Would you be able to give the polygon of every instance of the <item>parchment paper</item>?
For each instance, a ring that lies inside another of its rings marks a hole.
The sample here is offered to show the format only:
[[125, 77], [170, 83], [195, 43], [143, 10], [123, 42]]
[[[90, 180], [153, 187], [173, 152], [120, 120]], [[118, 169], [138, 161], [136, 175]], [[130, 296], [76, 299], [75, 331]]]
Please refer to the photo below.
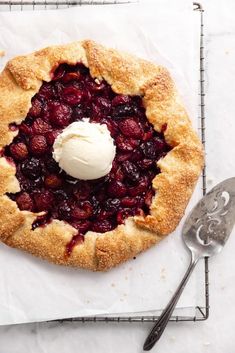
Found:
[[[188, 254], [183, 246], [180, 234], [181, 225], [175, 232], [157, 246], [134, 259], [106, 273], [92, 273], [87, 271], [56, 266], [4, 245], [0, 243], [0, 324], [9, 324], [87, 315], [138, 312], [159, 309], [165, 305], [182, 276], [189, 260]], [[185, 0], [175, 3], [165, 0], [156, 2], [156, 5], [86, 6], [63, 10], [52, 11], [4, 13], [0, 14], [0, 50], [6, 50], [6, 56], [0, 59], [1, 69], [8, 59], [16, 55], [24, 54], [48, 45], [90, 38], [109, 46], [128, 51], [168, 67], [175, 79], [195, 126], [197, 126], [196, 110], [197, 102], [197, 82], [198, 74], [196, 62], [198, 53], [195, 43], [194, 20], [191, 3]], [[195, 305], [195, 298], [197, 287], [196, 273], [188, 286], [180, 302], [178, 307], [191, 307]], [[191, 201], [191, 206], [202, 194], [198, 186]]]

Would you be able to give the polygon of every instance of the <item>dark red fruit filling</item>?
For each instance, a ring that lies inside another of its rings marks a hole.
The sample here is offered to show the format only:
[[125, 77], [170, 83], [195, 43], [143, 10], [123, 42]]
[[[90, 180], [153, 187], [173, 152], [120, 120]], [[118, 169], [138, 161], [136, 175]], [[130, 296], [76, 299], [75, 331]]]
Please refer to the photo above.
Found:
[[[171, 149], [164, 139], [163, 133], [157, 133], [147, 119], [141, 97], [133, 96], [119, 95], [113, 92], [109, 84], [104, 81], [99, 83], [91, 77], [87, 68], [80, 64], [73, 66], [63, 64], [56, 69], [52, 81], [48, 83], [44, 82], [39, 91], [32, 99], [32, 105], [26, 118], [19, 126], [11, 125], [10, 129], [19, 130], [18, 134], [10, 145], [5, 148], [4, 153], [8, 159], [12, 158], [16, 166], [16, 174], [22, 190], [18, 193], [9, 196], [16, 201], [20, 209], [36, 212], [43, 211], [47, 212], [45, 216], [41, 216], [33, 223], [33, 229], [46, 223], [55, 218], [66, 221], [78, 230], [78, 233], [68, 245], [67, 253], [71, 252], [74, 245], [83, 238], [82, 236], [89, 230], [102, 233], [112, 230], [129, 216], [148, 213], [154, 191], [152, 187], [152, 178], [161, 171], [156, 167], [156, 161], [167, 153]], [[89, 118], [90, 122], [106, 124], [115, 142], [117, 149], [112, 169], [108, 175], [100, 179], [91, 181], [84, 181], [73, 178], [60, 169], [58, 165], [52, 157], [52, 146], [56, 137], [67, 125], [84, 118]]]

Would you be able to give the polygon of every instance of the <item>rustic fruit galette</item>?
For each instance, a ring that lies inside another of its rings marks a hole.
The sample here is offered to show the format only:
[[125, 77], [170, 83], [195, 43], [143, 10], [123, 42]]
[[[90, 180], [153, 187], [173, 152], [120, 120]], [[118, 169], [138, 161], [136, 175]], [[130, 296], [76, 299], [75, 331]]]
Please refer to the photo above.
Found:
[[50, 47], [29, 55], [17, 57], [8, 62], [0, 77], [0, 143], [1, 147], [0, 170], [0, 239], [7, 245], [25, 250], [57, 264], [76, 266], [93, 270], [106, 270], [133, 257], [140, 252], [155, 244], [175, 229], [183, 214], [203, 165], [202, 145], [192, 127], [169, 73], [164, 68], [121, 52], [106, 48], [91, 41], [83, 41], [67, 45]]

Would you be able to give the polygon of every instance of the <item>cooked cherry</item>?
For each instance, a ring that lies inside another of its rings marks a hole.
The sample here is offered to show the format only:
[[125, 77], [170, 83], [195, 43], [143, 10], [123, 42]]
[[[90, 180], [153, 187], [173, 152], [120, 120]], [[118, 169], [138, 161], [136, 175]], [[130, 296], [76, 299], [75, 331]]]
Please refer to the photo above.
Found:
[[110, 198], [109, 200], [108, 198], [104, 205], [105, 210], [110, 212], [113, 213], [117, 212], [117, 211], [119, 208], [121, 203], [119, 199], [116, 198], [112, 199]]
[[49, 101], [48, 110], [49, 118], [50, 122], [56, 126], [60, 127], [64, 127], [70, 124], [71, 116], [72, 113], [71, 108], [64, 104], [60, 102], [55, 101], [51, 101], [50, 103]]
[[96, 195], [97, 200], [101, 203], [102, 203], [106, 200], [107, 196], [107, 192], [106, 188], [98, 185], [95, 187], [94, 188]]
[[133, 181], [137, 181], [139, 179], [140, 175], [139, 171], [135, 164], [129, 161], [124, 161], [122, 165], [122, 169], [127, 178]]
[[128, 189], [130, 196], [135, 196], [143, 194], [146, 190], [149, 182], [147, 177], [143, 177], [138, 183], [138, 184], [132, 187], [131, 187]]
[[60, 190], [56, 190], [54, 191], [54, 195], [57, 201], [64, 201], [68, 199], [69, 197], [67, 193], [66, 192], [66, 191], [59, 189]]
[[10, 123], [9, 126], [9, 130], [14, 132], [18, 130], [19, 128], [17, 124], [15, 123]]
[[48, 83], [44, 82], [44, 83], [41, 87], [39, 91], [38, 96], [41, 98], [43, 98], [48, 100], [53, 98], [54, 96], [54, 85], [53, 87], [52, 83]]
[[55, 141], [55, 140], [59, 134], [60, 132], [60, 130], [52, 130], [54, 131], [50, 131], [45, 134], [46, 140], [48, 144], [49, 145], [53, 145]]
[[31, 197], [27, 192], [24, 192], [16, 196], [16, 201], [18, 205], [18, 207], [22, 210], [33, 211], [34, 205], [33, 199]]
[[72, 213], [72, 214], [74, 217], [79, 219], [79, 218], [83, 219], [84, 218], [90, 218], [88, 217], [92, 216], [93, 208], [93, 206], [91, 202], [87, 200], [80, 203], [78, 207], [78, 205], [74, 206]]
[[61, 66], [58, 66], [54, 72], [53, 77], [53, 81], [62, 79], [62, 78], [66, 72], [66, 69], [64, 65], [59, 65]]
[[130, 105], [119, 105], [113, 108], [113, 112], [112, 114], [115, 119], [119, 119], [124, 117], [133, 115], [134, 113], [134, 108]]
[[21, 169], [23, 174], [27, 177], [31, 179], [35, 179], [40, 176], [41, 170], [40, 161], [37, 159], [33, 157], [31, 159], [27, 160], [24, 161], [21, 165]]
[[[63, 76], [62, 82], [67, 83], [68, 83], [72, 81], [76, 81], [80, 79], [81, 75], [79, 72], [71, 72], [67, 73], [64, 75]], [[58, 77], [57, 78], [58, 80]]]
[[125, 136], [134, 138], [139, 139], [142, 137], [143, 133], [143, 131], [140, 125], [135, 119], [131, 118], [125, 118], [127, 119], [123, 119], [119, 124], [119, 127], [121, 131]]
[[46, 187], [50, 188], [55, 189], [59, 188], [62, 184], [62, 180], [61, 177], [56, 174], [51, 174], [47, 176], [46, 176], [44, 180], [44, 183]]
[[111, 171], [109, 175], [111, 180], [112, 179], [113, 179], [117, 181], [123, 181], [124, 177], [124, 175], [122, 171], [121, 166], [117, 166], [119, 167], [115, 170], [114, 171], [114, 167]]
[[91, 108], [91, 115], [93, 122], [99, 122], [102, 115], [102, 111], [99, 105], [94, 102], [93, 101]]
[[156, 160], [157, 156], [161, 153], [162, 153], [166, 145], [164, 141], [157, 137], [155, 137], [155, 138], [141, 144], [141, 146], [140, 146], [146, 158], [153, 159], [151, 160]]
[[45, 137], [42, 135], [36, 135], [31, 138], [29, 146], [30, 146], [30, 150], [34, 156], [35, 155], [38, 156], [44, 154], [46, 152], [48, 145], [47, 147], [47, 142]]
[[126, 186], [121, 182], [119, 181], [113, 181], [109, 184], [108, 188], [108, 192], [110, 195], [115, 197], [115, 196], [120, 198], [121, 197], [125, 196], [127, 192]]
[[142, 151], [138, 150], [140, 149], [136, 149], [131, 153], [130, 160], [134, 162], [138, 162], [139, 160], [140, 164], [143, 158], [143, 154]]
[[114, 214], [110, 211], [102, 210], [100, 210], [99, 215], [98, 213], [96, 218], [99, 222], [101, 220], [105, 220], [110, 219], [110, 217]]
[[130, 216], [133, 216], [135, 211], [132, 209], [127, 208], [127, 209], [125, 208], [121, 210], [117, 213], [117, 220], [118, 224], [120, 224], [124, 223], [125, 219]]
[[72, 214], [72, 217], [79, 220], [86, 219], [89, 217], [89, 216], [86, 211], [79, 207], [75, 207], [72, 211], [71, 216]]
[[139, 140], [137, 140], [132, 138], [128, 138], [122, 135], [118, 135], [116, 139], [116, 144], [118, 148], [122, 151], [129, 152], [129, 151], [133, 151], [139, 144]]
[[45, 166], [49, 172], [54, 173], [59, 172], [60, 169], [58, 163], [51, 157], [45, 160]]
[[[58, 100], [62, 101], [63, 99], [62, 95], [63, 95], [64, 84], [59, 81], [57, 81], [56, 83], [55, 81], [54, 87], [55, 95], [55, 99]], [[45, 119], [45, 116], [44, 117]]]
[[79, 231], [79, 233], [84, 234], [91, 228], [91, 221], [85, 220], [76, 220], [71, 222], [71, 225]]
[[32, 129], [32, 133], [37, 135], [44, 134], [50, 131], [51, 130], [51, 126], [46, 122], [43, 119], [39, 118], [37, 119], [33, 122]]
[[37, 177], [33, 179], [32, 178], [30, 179], [27, 177], [21, 172], [22, 167], [22, 165], [20, 170], [20, 166], [17, 166], [16, 176], [19, 181], [21, 189], [21, 190], [31, 192], [36, 188], [40, 188], [42, 185], [42, 180], [41, 176]]
[[96, 102], [95, 100], [95, 104], [99, 107], [100, 112], [104, 115], [108, 115], [110, 111], [111, 107], [111, 103], [108, 99], [101, 97], [97, 97]]
[[145, 170], [143, 169], [148, 169], [154, 165], [155, 163], [155, 161], [154, 160], [145, 158], [145, 159], [138, 161], [137, 164], [139, 168]]
[[94, 92], [95, 93], [99, 93], [103, 91], [106, 87], [106, 84], [103, 82], [96, 82], [93, 80], [88, 79], [86, 82], [89, 89], [90, 90]]
[[100, 203], [96, 197], [97, 196], [92, 196], [90, 200], [91, 203], [93, 208], [93, 216], [95, 216], [99, 214], [101, 207]]
[[92, 214], [92, 207], [88, 200], [87, 203], [88, 204], [82, 204], [84, 205], [80, 207], [78, 206], [74, 207], [71, 214], [73, 218], [78, 219], [80, 220], [89, 218]]
[[94, 222], [92, 225], [92, 226], [91, 230], [98, 233], [102, 233], [107, 232], [111, 230], [112, 230], [113, 227], [111, 222], [107, 220], [102, 220], [100, 221]]
[[140, 146], [146, 158], [152, 159], [156, 159], [157, 152], [156, 147], [154, 141], [151, 140], [141, 144], [141, 146]]
[[143, 141], [147, 141], [151, 139], [153, 137], [154, 131], [148, 131], [144, 133], [143, 137]]
[[43, 187], [43, 182], [41, 176], [35, 179], [30, 181], [30, 186], [31, 190], [34, 190], [40, 188], [42, 185]]
[[23, 160], [27, 158], [28, 156], [28, 150], [26, 144], [22, 142], [17, 142], [19, 143], [13, 143], [10, 147], [10, 151], [12, 156], [17, 160]]
[[128, 197], [124, 197], [121, 201], [121, 205], [126, 208], [131, 208], [137, 205], [138, 201], [136, 198], [130, 197], [126, 196]]
[[60, 219], [65, 220], [70, 220], [71, 216], [71, 212], [72, 210], [69, 204], [65, 201], [59, 205], [58, 210], [58, 214], [60, 218]]
[[108, 129], [109, 130], [112, 137], [115, 137], [118, 133], [118, 127], [115, 121], [109, 118], [102, 118], [100, 121], [101, 124], [106, 124]]
[[34, 193], [34, 200], [38, 211], [47, 211], [53, 207], [53, 203], [54, 199], [53, 195], [50, 191], [46, 190], [42, 191]]
[[[116, 161], [121, 164], [123, 162], [131, 159], [132, 153], [130, 152], [120, 152], [116, 157]], [[120, 165], [120, 169], [121, 171], [121, 167]], [[122, 174], [123, 176], [123, 173]]]
[[74, 188], [73, 193], [77, 200], [84, 200], [88, 199], [89, 196], [91, 192], [91, 186], [88, 182], [82, 181], [80, 184], [75, 187]]
[[166, 144], [164, 140], [163, 142], [163, 140], [156, 136], [154, 139], [154, 141], [156, 148], [158, 152], [159, 153], [160, 153], [166, 148]]
[[83, 92], [75, 87], [71, 85], [72, 86], [65, 87], [63, 90], [61, 95], [62, 95], [64, 101], [69, 105], [76, 105], [80, 103], [82, 101], [83, 97]]
[[145, 203], [149, 208], [152, 202], [153, 194], [154, 194], [152, 190], [149, 190], [146, 194], [144, 200]]
[[31, 125], [30, 127], [29, 125], [25, 123], [21, 123], [21, 125], [19, 127], [19, 131], [23, 134], [27, 135], [31, 135], [32, 131]]
[[116, 107], [117, 106], [122, 105], [126, 105], [130, 103], [131, 103], [131, 99], [130, 96], [126, 95], [117, 95], [117, 96], [113, 98], [112, 102], [112, 106]]
[[79, 105], [75, 107], [74, 107], [72, 116], [73, 120], [77, 121], [82, 119], [86, 117], [86, 112], [84, 108], [84, 106], [83, 108], [81, 103], [80, 105]]
[[37, 117], [41, 115], [40, 114], [42, 109], [42, 102], [38, 99], [36, 98], [32, 100], [32, 105], [30, 109], [28, 114], [33, 117]]

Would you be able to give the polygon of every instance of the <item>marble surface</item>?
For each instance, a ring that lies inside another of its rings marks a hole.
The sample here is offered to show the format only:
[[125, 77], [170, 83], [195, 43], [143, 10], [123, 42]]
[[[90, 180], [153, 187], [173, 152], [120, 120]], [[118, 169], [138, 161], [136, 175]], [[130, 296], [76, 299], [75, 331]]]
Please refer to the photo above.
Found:
[[[235, 129], [235, 101], [234, 97], [235, 87], [235, 23], [234, 19], [235, 9], [235, 0], [224, 0], [222, 5], [220, 0], [202, 0], [205, 11], [206, 82], [206, 95], [207, 161], [208, 189], [225, 178], [235, 175], [235, 168], [233, 164], [235, 160], [235, 145], [234, 141]], [[66, 353], [76, 351], [80, 353], [87, 352], [118, 353], [141, 352], [143, 342], [152, 324], [125, 324], [121, 325], [64, 323], [64, 324], [51, 323], [49, 324], [34, 324], [15, 326], [0, 327], [0, 353], [27, 353], [55, 352]], [[170, 324], [164, 335], [153, 351], [160, 353], [176, 352], [208, 353], [234, 352], [235, 341], [234, 334], [235, 312], [234, 300], [235, 294], [235, 259], [231, 255], [235, 246], [235, 233], [234, 231], [222, 253], [210, 261], [210, 317], [206, 322], [186, 323], [174, 323]]]

